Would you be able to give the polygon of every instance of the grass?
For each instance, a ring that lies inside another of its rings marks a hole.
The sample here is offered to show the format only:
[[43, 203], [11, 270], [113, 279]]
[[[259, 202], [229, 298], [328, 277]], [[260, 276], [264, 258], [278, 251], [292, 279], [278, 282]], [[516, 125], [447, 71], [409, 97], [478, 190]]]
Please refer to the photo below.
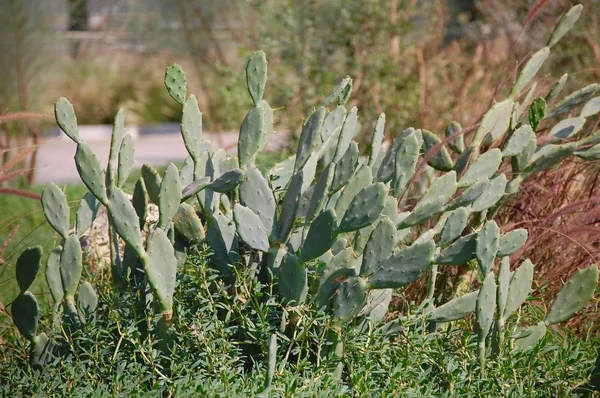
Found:
[[[488, 360], [487, 378], [480, 378], [475, 339], [468, 322], [458, 322], [427, 334], [417, 313], [402, 320], [395, 335], [385, 335], [380, 327], [344, 325], [344, 372], [341, 379], [333, 378], [334, 360], [317, 360], [319, 352], [325, 349], [323, 335], [329, 328], [329, 319], [325, 314], [306, 308], [298, 308], [293, 327], [280, 328], [285, 309], [279, 305], [271, 284], [261, 280], [250, 270], [241, 271], [234, 286], [225, 286], [207, 266], [208, 248], [191, 248], [185, 266], [180, 269], [175, 298], [175, 344], [173, 354], [162, 357], [152, 336], [156, 319], [149, 317], [136, 322], [136, 297], [128, 292], [115, 294], [110, 283], [92, 275], [91, 280], [100, 295], [100, 305], [96, 319], [71, 335], [52, 327], [49, 313], [44, 314], [40, 329], [62, 342], [63, 356], [43, 371], [34, 370], [27, 364], [27, 343], [12, 329], [4, 332], [5, 347], [0, 352], [0, 395], [6, 396], [200, 396], [366, 396], [431, 397], [569, 397], [585, 385], [600, 345], [598, 340], [583, 341], [566, 330], [551, 333], [533, 350], [518, 355], [504, 350], [496, 360]], [[271, 333], [277, 334], [278, 344], [275, 375], [271, 387], [265, 389], [268, 343]], [[521, 319], [534, 322], [539, 315], [534, 311], [521, 313]], [[149, 325], [151, 333], [145, 334], [141, 325]]]

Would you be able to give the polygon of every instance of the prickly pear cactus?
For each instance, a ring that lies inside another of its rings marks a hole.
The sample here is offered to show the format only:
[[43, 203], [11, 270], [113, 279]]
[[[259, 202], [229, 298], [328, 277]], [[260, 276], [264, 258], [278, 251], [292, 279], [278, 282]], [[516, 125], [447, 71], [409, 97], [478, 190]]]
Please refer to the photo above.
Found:
[[[518, 191], [522, 181], [555, 166], [571, 155], [586, 159], [599, 159], [600, 132], [585, 136], [582, 127], [586, 119], [600, 112], [596, 83], [556, 101], [567, 78], [563, 76], [545, 97], [534, 99], [528, 108], [517, 101], [532, 82], [558, 40], [566, 34], [581, 12], [577, 5], [560, 22], [546, 46], [531, 56], [519, 72], [508, 97], [494, 104], [485, 114], [473, 136], [467, 140], [459, 123], [451, 122], [442, 134], [408, 127], [384, 149], [385, 113], [375, 122], [369, 148], [360, 148], [355, 138], [360, 126], [358, 108], [344, 108], [352, 92], [352, 78], [346, 77], [304, 121], [295, 154], [263, 174], [254, 162], [273, 134], [274, 113], [269, 104], [268, 65], [263, 51], [254, 52], [245, 66], [246, 84], [252, 105], [240, 126], [237, 157], [230, 157], [203, 139], [202, 116], [195, 95], [188, 95], [185, 74], [177, 64], [169, 67], [165, 75], [166, 90], [182, 108], [181, 135], [189, 155], [181, 170], [171, 163], [162, 176], [152, 167], [144, 164], [131, 201], [122, 188], [131, 171], [134, 153], [133, 139], [126, 134], [122, 110], [115, 119], [108, 164], [104, 169], [89, 145], [79, 138], [75, 110], [64, 97], [56, 101], [55, 114], [59, 126], [77, 145], [75, 163], [83, 182], [90, 191], [78, 207], [75, 234], [69, 234], [69, 210], [63, 193], [53, 183], [43, 191], [42, 202], [46, 218], [64, 241], [49, 257], [46, 276], [54, 301], [62, 303], [64, 320], [75, 326], [92, 321], [98, 302], [92, 287], [81, 280], [82, 260], [78, 237], [89, 226], [101, 204], [109, 214], [111, 239], [116, 248], [120, 239], [127, 244], [122, 260], [117, 249], [112, 256], [112, 271], [116, 289], [131, 287], [144, 291], [148, 283], [156, 306], [146, 306], [146, 312], [158, 308], [162, 317], [157, 331], [167, 342], [173, 318], [174, 296], [178, 265], [184, 260], [182, 246], [206, 242], [212, 251], [211, 262], [226, 281], [236, 277], [236, 267], [255, 266], [275, 284], [281, 303], [299, 315], [298, 306], [313, 306], [328, 313], [336, 329], [330, 334], [335, 359], [343, 356], [341, 325], [365, 318], [375, 323], [384, 318], [394, 290], [428, 276], [428, 295], [422, 307], [431, 325], [454, 321], [475, 313], [479, 362], [484, 376], [487, 355], [502, 349], [506, 320], [519, 309], [531, 292], [534, 265], [527, 259], [512, 273], [508, 256], [517, 252], [527, 241], [527, 230], [503, 231], [493, 217]], [[598, 267], [593, 265], [577, 273], [563, 288], [543, 321], [523, 331], [515, 340], [515, 348], [523, 348], [541, 340], [548, 326], [569, 319], [591, 299], [598, 280]], [[461, 265], [479, 272], [480, 289], [441, 304], [436, 301], [435, 286], [439, 268]], [[23, 291], [16, 306], [15, 323], [36, 350], [38, 308], [32, 296]], [[18, 278], [22, 288], [31, 283], [36, 265], [24, 260]], [[148, 224], [146, 214], [149, 201], [159, 206], [159, 222]], [[271, 340], [267, 385], [272, 378], [277, 342]], [[577, 118], [554, 119], [581, 105], [583, 109]], [[553, 124], [543, 141], [538, 127], [543, 119]], [[491, 340], [499, 350], [489, 350]], [[150, 230], [146, 239], [141, 231]]]

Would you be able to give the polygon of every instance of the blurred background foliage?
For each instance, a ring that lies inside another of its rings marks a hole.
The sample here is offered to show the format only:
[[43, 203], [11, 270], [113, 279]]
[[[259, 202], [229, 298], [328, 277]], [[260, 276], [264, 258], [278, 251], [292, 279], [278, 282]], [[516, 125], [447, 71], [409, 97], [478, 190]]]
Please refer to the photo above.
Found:
[[[261, 47], [268, 55], [270, 66], [269, 101], [279, 108], [277, 120], [281, 129], [297, 129], [301, 118], [347, 74], [354, 79], [353, 105], [359, 106], [365, 131], [369, 130], [380, 112], [388, 114], [387, 138], [412, 125], [438, 131], [450, 120], [456, 120], [465, 126], [475, 122], [500, 90], [511, 84], [516, 64], [542, 45], [555, 21], [571, 5], [571, 1], [491, 0], [173, 0], [0, 0], [0, 52], [0, 114], [26, 110], [51, 114], [53, 101], [62, 94], [75, 103], [81, 124], [110, 123], [119, 107], [128, 108], [131, 123], [145, 124], [178, 121], [178, 111], [162, 87], [162, 72], [171, 62], [179, 62], [187, 69], [192, 91], [200, 96], [208, 130], [237, 130], [248, 105], [242, 82], [243, 61], [249, 53]], [[599, 77], [600, 47], [597, 23], [600, 0], [584, 0], [585, 11], [580, 22], [555, 54], [537, 88], [542, 90], [565, 71], [578, 71], [568, 82], [575, 87]], [[525, 29], [522, 24], [535, 3], [544, 3]]]

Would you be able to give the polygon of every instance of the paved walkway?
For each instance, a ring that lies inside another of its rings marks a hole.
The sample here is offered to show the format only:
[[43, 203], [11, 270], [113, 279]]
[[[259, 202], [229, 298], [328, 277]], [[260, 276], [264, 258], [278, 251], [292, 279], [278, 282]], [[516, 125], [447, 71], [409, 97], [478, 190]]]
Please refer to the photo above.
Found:
[[[50, 138], [42, 144], [38, 150], [38, 157], [35, 178], [35, 184], [45, 184], [49, 182], [62, 183], [76, 183], [81, 182], [74, 161], [76, 149], [76, 144], [70, 140], [63, 137]], [[145, 163], [153, 165], [163, 165], [172, 162], [183, 161], [188, 155], [183, 143], [182, 138], [179, 134], [150, 134], [138, 136], [135, 140], [135, 159], [134, 168], [139, 168]], [[109, 138], [86, 139], [103, 164], [107, 163], [110, 142]], [[221, 134], [222, 146], [230, 153], [234, 154], [237, 149], [238, 132], [227, 132]], [[285, 143], [285, 135], [281, 133], [275, 133], [266, 150], [276, 150], [282, 148]], [[214, 147], [221, 147], [220, 143], [216, 135], [204, 133], [204, 137], [212, 142]]]

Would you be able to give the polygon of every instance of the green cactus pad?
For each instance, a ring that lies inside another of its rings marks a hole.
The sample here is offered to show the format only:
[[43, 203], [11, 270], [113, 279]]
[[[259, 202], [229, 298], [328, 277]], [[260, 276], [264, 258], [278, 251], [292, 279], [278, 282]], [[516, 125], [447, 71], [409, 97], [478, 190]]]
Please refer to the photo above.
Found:
[[214, 181], [205, 188], [221, 193], [229, 193], [234, 189], [240, 184], [244, 177], [244, 172], [240, 169], [235, 168], [226, 172]]
[[74, 235], [72, 235], [65, 239], [64, 246], [60, 259], [60, 273], [62, 286], [64, 290], [64, 296], [67, 298], [73, 298], [77, 290], [82, 271], [82, 251], [79, 239]]
[[246, 67], [246, 78], [248, 91], [255, 105], [261, 100], [264, 94], [267, 78], [267, 62], [265, 54], [263, 51], [257, 51], [249, 58]]
[[598, 144], [586, 150], [573, 152], [575, 155], [582, 159], [589, 161], [594, 161], [600, 159], [600, 144]]
[[489, 180], [488, 178], [477, 181], [453, 199], [444, 207], [444, 211], [449, 211], [454, 210], [461, 207], [465, 207], [470, 205], [482, 195], [485, 191], [487, 187]]
[[492, 220], [493, 221], [487, 221], [483, 227], [479, 232], [476, 241], [476, 255], [480, 269], [483, 275], [487, 275], [493, 267], [495, 258], [498, 251], [499, 245], [500, 231], [496, 222]]
[[[395, 137], [392, 142], [385, 155], [380, 154], [375, 162], [373, 170], [377, 170], [376, 178], [376, 182], [388, 182], [392, 179], [394, 171], [397, 151], [405, 138], [415, 133], [414, 128], [408, 128], [402, 132], [399, 136]], [[418, 140], [422, 145], [422, 137]]]
[[253, 162], [255, 156], [259, 149], [263, 134], [267, 134], [265, 122], [265, 112], [263, 107], [256, 106], [248, 112], [240, 128], [238, 147], [239, 166], [242, 168]]
[[151, 166], [147, 164], [144, 164], [141, 169], [141, 174], [144, 180], [145, 186], [147, 190], [148, 195], [151, 201], [158, 205], [159, 201], [160, 188], [162, 180], [156, 169]]
[[459, 237], [464, 230], [467, 224], [468, 219], [470, 212], [464, 207], [460, 207], [450, 213], [442, 229], [440, 238], [438, 242], [439, 247], [447, 244]]
[[232, 252], [237, 252], [237, 243], [235, 226], [234, 221], [227, 218], [220, 210], [216, 210], [208, 220], [208, 226], [206, 238], [209, 245], [214, 252], [217, 263], [221, 272], [229, 272], [229, 268], [228, 266]]
[[362, 189], [354, 198], [344, 215], [340, 223], [339, 228], [339, 232], [348, 232], [357, 230], [373, 223], [379, 216], [384, 207], [387, 191], [385, 184], [381, 183], [376, 183]]
[[566, 282], [553, 302], [549, 311], [544, 321], [547, 325], [550, 325], [562, 322], [568, 319], [586, 306], [589, 301], [593, 298], [595, 290], [598, 285], [598, 281], [600, 272], [596, 264], [592, 264], [586, 268], [579, 270]]
[[177, 259], [175, 255], [173, 247], [164, 231], [157, 227], [148, 238], [148, 247], [147, 251], [148, 259], [145, 270], [148, 281], [151, 286], [160, 306], [161, 311], [168, 314], [172, 311], [173, 295], [176, 283]]
[[377, 121], [371, 137], [371, 146], [369, 154], [368, 163], [369, 167], [373, 167], [381, 150], [381, 146], [385, 133], [385, 129], [386, 117], [385, 113], [381, 113]]
[[308, 292], [307, 273], [303, 264], [299, 262], [298, 258], [292, 254], [288, 253], [284, 257], [279, 269], [279, 274], [278, 285], [279, 291], [285, 303], [289, 304], [300, 305], [305, 301]]
[[33, 368], [37, 369], [41, 369], [50, 362], [53, 358], [54, 353], [57, 347], [56, 343], [49, 338], [44, 332], [34, 337], [31, 348], [29, 357], [29, 361]]
[[546, 335], [547, 327], [543, 320], [537, 324], [529, 327], [520, 331], [520, 337], [517, 337], [514, 343], [514, 347], [515, 351], [523, 351], [534, 346]]
[[183, 106], [181, 130], [182, 137], [186, 148], [192, 159], [196, 159], [200, 156], [202, 137], [202, 113], [199, 109], [198, 102], [195, 96], [191, 95], [185, 102]]
[[106, 204], [108, 200], [106, 192], [106, 187], [105, 183], [106, 177], [99, 160], [96, 155], [88, 144], [82, 142], [78, 144], [75, 156], [75, 161], [78, 172], [82, 180], [87, 187], [102, 204]]
[[337, 142], [337, 138], [338, 138], [346, 116], [346, 110], [343, 106], [339, 106], [332, 111], [328, 113], [324, 120], [323, 125], [321, 131], [321, 138], [324, 144], [328, 143], [327, 147], [320, 150], [329, 149], [330, 145], [333, 141]]
[[49, 223], [64, 240], [69, 234], [69, 224], [70, 210], [64, 192], [53, 183], [51, 183], [42, 190], [41, 201], [44, 214]]
[[579, 18], [583, 9], [583, 7], [580, 3], [571, 8], [568, 12], [563, 15], [557, 25], [556, 24], [547, 44], [547, 47], [551, 47], [555, 45], [574, 25]]
[[376, 324], [384, 320], [388, 311], [388, 308], [392, 298], [394, 290], [392, 289], [381, 289], [377, 290], [372, 290], [368, 292], [366, 303], [365, 305], [358, 315], [359, 316], [369, 317], [371, 324]]
[[583, 127], [586, 121], [586, 117], [575, 117], [562, 120], [555, 125], [550, 131], [548, 135], [552, 142], [559, 143], [573, 136], [579, 132]]
[[86, 321], [95, 317], [95, 312], [97, 308], [98, 304], [98, 297], [94, 289], [90, 283], [85, 280], [80, 286], [78, 291], [77, 298], [77, 307], [79, 314], [80, 321], [85, 323]]
[[348, 278], [356, 276], [356, 271], [354, 267], [352, 267], [353, 255], [351, 248], [346, 248], [338, 253], [332, 260], [327, 263], [319, 280], [316, 301], [318, 309], [325, 307], [327, 310], [331, 308], [333, 299], [337, 286], [342, 282]]
[[356, 132], [358, 125], [358, 109], [355, 107], [353, 107], [348, 114], [342, 127], [335, 150], [332, 160], [332, 162], [336, 163], [340, 161], [342, 157], [346, 152], [352, 141]]
[[526, 124], [518, 128], [509, 138], [506, 142], [502, 150], [502, 156], [507, 157], [516, 156], [523, 152], [531, 143], [533, 141], [535, 145], [536, 138], [535, 134], [531, 126]]
[[320, 256], [330, 249], [336, 239], [338, 234], [337, 227], [337, 217], [333, 209], [329, 209], [319, 214], [314, 220], [311, 225], [301, 250], [300, 261], [304, 263]]
[[544, 47], [533, 54], [522, 69], [517, 78], [512, 88], [510, 96], [513, 97], [517, 96], [527, 85], [535, 76], [545, 61], [548, 57], [550, 53], [549, 47]]
[[194, 181], [183, 188], [181, 195], [182, 197], [182, 201], [185, 201], [193, 197], [203, 190], [211, 184], [210, 177], [204, 177]]
[[173, 219], [174, 229], [188, 242], [202, 242], [205, 238], [205, 231], [201, 221], [193, 207], [186, 203], [181, 203], [178, 208], [177, 212]]
[[478, 181], [489, 178], [497, 171], [502, 161], [502, 154], [500, 148], [494, 148], [481, 155], [466, 171], [459, 181], [457, 186], [460, 188], [465, 188], [470, 186]]
[[121, 189], [117, 188], [112, 192], [110, 200], [108, 204], [108, 209], [109, 217], [116, 231], [123, 240], [138, 251], [143, 249], [142, 235], [140, 229], [140, 222], [133, 206], [131, 202], [125, 193]]
[[384, 217], [377, 225], [370, 236], [363, 253], [363, 259], [360, 272], [360, 276], [367, 276], [372, 274], [377, 268], [380, 262], [387, 258], [395, 245], [395, 241], [396, 229], [394, 224], [388, 217]]
[[56, 304], [62, 301], [64, 296], [64, 292], [60, 272], [60, 263], [62, 251], [62, 247], [58, 246], [52, 250], [47, 259], [45, 275], [48, 286], [53, 299]]
[[184, 105], [187, 93], [187, 89], [186, 80], [185, 74], [182, 68], [177, 64], [173, 64], [167, 68], [164, 79], [164, 83], [170, 96], [178, 103], [181, 105]]
[[[531, 292], [531, 288], [533, 279], [534, 264], [527, 258], [515, 271], [512, 276], [509, 284], [505, 307], [500, 313], [507, 320], [514, 312], [518, 310], [525, 301]], [[507, 272], [506, 267], [502, 271], [505, 275]], [[507, 278], [504, 274], [503, 279]]]
[[21, 253], [16, 263], [16, 279], [21, 293], [24, 293], [32, 284], [41, 266], [42, 248], [41, 246], [34, 246], [26, 249]]
[[187, 156], [179, 172], [180, 179], [181, 183], [184, 187], [188, 185], [194, 181], [194, 169], [195, 167], [194, 162], [191, 156]]
[[484, 116], [474, 136], [470, 145], [472, 147], [477, 147], [488, 137], [489, 137], [487, 144], [492, 144], [506, 132], [510, 125], [512, 110], [513, 112], [514, 103], [511, 99], [507, 99], [492, 106]]
[[366, 304], [367, 294], [368, 289], [366, 280], [360, 277], [351, 277], [338, 284], [333, 297], [332, 314], [333, 321], [338, 324], [342, 324], [351, 320], [363, 309]]
[[534, 139], [527, 142], [527, 143], [521, 152], [511, 158], [511, 165], [513, 173], [519, 173], [525, 169], [531, 160], [534, 154], [537, 147], [535, 139]]
[[401, 221], [398, 225], [398, 229], [404, 229], [413, 226], [430, 219], [434, 215], [440, 212], [444, 205], [446, 198], [445, 196], [439, 196], [426, 201], [420, 200], [409, 215]]
[[335, 165], [335, 171], [332, 184], [330, 189], [333, 194], [346, 185], [354, 173], [358, 162], [359, 154], [358, 144], [354, 141], [352, 141], [346, 152], [342, 157]]
[[259, 170], [253, 165], [249, 165], [245, 172], [245, 176], [239, 186], [239, 194], [241, 204], [250, 208], [253, 212], [259, 216], [263, 225], [270, 235], [272, 231], [275, 223], [275, 216], [276, 206], [274, 197], [267, 181]]
[[25, 338], [31, 342], [33, 342], [37, 332], [39, 317], [39, 310], [38, 303], [34, 295], [30, 292], [27, 291], [21, 294], [12, 302], [11, 309], [11, 314], [15, 325], [19, 331]]
[[143, 178], [139, 177], [134, 187], [134, 191], [132, 197], [132, 204], [136, 213], [138, 217], [139, 221], [140, 230], [143, 230], [145, 223], [146, 217], [148, 210], [148, 196]]
[[435, 244], [431, 239], [408, 247], [397, 252], [381, 262], [376, 269], [370, 276], [368, 282], [371, 289], [398, 288], [413, 282], [421, 277], [422, 274], [431, 263], [435, 252]]
[[419, 158], [421, 146], [421, 141], [418, 140], [416, 134], [410, 134], [402, 140], [396, 152], [391, 186], [395, 196], [399, 196], [404, 190], [411, 179], [413, 178]]
[[583, 107], [580, 114], [580, 117], [587, 118], [591, 117], [599, 113], [600, 111], [600, 97], [595, 97], [588, 101]]
[[441, 251], [434, 261], [435, 263], [443, 265], [462, 265], [476, 258], [476, 250], [477, 234], [473, 233], [462, 237], [457, 240], [451, 245]]
[[322, 107], [318, 107], [311, 115], [304, 125], [300, 136], [294, 164], [294, 171], [296, 172], [302, 168], [320, 141], [321, 135], [321, 129], [324, 121], [326, 110]]
[[90, 228], [93, 222], [96, 217], [99, 207], [99, 203], [91, 192], [87, 192], [84, 196], [80, 201], [78, 207], [76, 215], [76, 234], [80, 237]]
[[427, 201], [435, 199], [440, 196], [443, 196], [445, 201], [449, 200], [456, 192], [457, 188], [456, 171], [451, 171], [442, 175], [434, 180], [433, 182], [421, 197], [420, 201]]
[[270, 140], [273, 134], [273, 110], [265, 100], [261, 100], [257, 105], [257, 107], [261, 108], [263, 112], [263, 127], [262, 129], [263, 133], [259, 137], [259, 143], [258, 152], [262, 151], [266, 146]]
[[484, 192], [475, 200], [471, 206], [471, 210], [474, 212], [481, 212], [491, 207], [499, 201], [504, 195], [507, 183], [507, 180], [504, 174], [500, 174], [489, 181]]
[[465, 318], [475, 311], [476, 307], [477, 298], [479, 294], [479, 290], [477, 290], [466, 294], [460, 297], [447, 302], [441, 306], [434, 308], [428, 315], [429, 319], [436, 322], [449, 322]]
[[[353, 178], [351, 179], [335, 202], [335, 213], [341, 216], [345, 214], [356, 195], [363, 189], [371, 184], [372, 180], [372, 172], [370, 167], [364, 164], [358, 169], [358, 170]], [[329, 203], [331, 204], [336, 195], [332, 195]]]
[[329, 164], [321, 174], [314, 189], [309, 205], [306, 216], [306, 220], [309, 221], [313, 220], [315, 216], [319, 214], [325, 205], [328, 197], [328, 193], [332, 183], [333, 182], [335, 166], [334, 164]]
[[161, 183], [158, 206], [159, 206], [159, 215], [158, 228], [165, 229], [170, 221], [176, 213], [182, 198], [182, 190], [177, 167], [171, 162], [167, 167]]
[[117, 187], [122, 187], [126, 183], [130, 173], [133, 167], [134, 161], [134, 146], [133, 139], [130, 134], [126, 134], [122, 141], [121, 146], [119, 152], [117, 174]]
[[594, 95], [600, 91], [600, 83], [593, 83], [572, 93], [560, 101], [556, 103], [553, 108], [548, 111], [545, 116], [545, 119], [552, 118], [568, 112], [572, 109], [586, 102], [595, 96]]
[[523, 229], [516, 229], [505, 234], [500, 237], [499, 247], [497, 255], [498, 257], [502, 257], [510, 255], [514, 253], [520, 249], [524, 245], [527, 240], [528, 236], [527, 230]]
[[73, 141], [78, 144], [80, 143], [80, 139], [78, 131], [77, 120], [72, 104], [65, 98], [61, 96], [55, 104], [54, 110], [55, 114], [55, 118], [58, 125], [65, 134]]
[[510, 262], [508, 257], [503, 257], [500, 262], [498, 273], [497, 300], [497, 312], [499, 318], [504, 318], [504, 314], [509, 294], [509, 287], [511, 279]]
[[110, 182], [110, 186], [112, 187], [116, 181], [115, 180], [115, 163], [117, 155], [119, 152], [125, 133], [125, 112], [121, 107], [118, 111], [113, 123], [111, 138], [110, 142], [109, 157], [107, 168], [107, 175]]
[[303, 182], [301, 188], [301, 193], [305, 194], [308, 189], [312, 187], [312, 184], [315, 178], [316, 173], [318, 164], [318, 156], [314, 151], [309, 157], [302, 168], [303, 174]]
[[336, 101], [338, 102], [345, 103], [345, 97], [349, 96], [348, 87], [351, 92], [352, 86], [352, 80], [349, 76], [345, 76], [340, 82], [332, 92], [325, 100], [322, 105], [324, 107], [328, 106]]
[[295, 223], [299, 207], [301, 195], [301, 191], [303, 180], [303, 171], [301, 170], [293, 176], [290, 182], [289, 187], [283, 199], [281, 207], [281, 213], [278, 226], [277, 227], [277, 237], [280, 242], [286, 242], [290, 234]]
[[539, 149], [533, 156], [530, 163], [523, 172], [524, 176], [528, 176], [532, 174], [547, 170], [555, 166], [563, 160], [571, 155], [575, 151], [576, 147], [574, 144], [566, 144], [562, 145], [547, 145]]
[[454, 165], [446, 147], [442, 143], [439, 137], [432, 133], [426, 130], [422, 130], [423, 145], [422, 150], [424, 157], [428, 157], [428, 153], [436, 147], [435, 151], [437, 151], [428, 161], [428, 165], [440, 171], [449, 171], [454, 169]]
[[561, 78], [553, 85], [545, 98], [545, 103], [549, 103], [558, 97], [562, 91], [564, 87], [568, 77], [568, 76], [567, 72], [561, 76]]
[[465, 149], [464, 138], [464, 134], [459, 134], [462, 132], [462, 128], [460, 124], [454, 121], [446, 127], [445, 132], [446, 140], [453, 136], [456, 138], [451, 139], [448, 143], [449, 148], [453, 151], [458, 154], [462, 153]]
[[288, 253], [286, 249], [285, 245], [275, 245], [270, 248], [267, 258], [267, 269], [275, 275], [276, 275], [285, 255]]
[[242, 240], [253, 249], [265, 252], [269, 252], [269, 244], [267, 232], [258, 216], [250, 208], [235, 203], [233, 210], [234, 219], [237, 227], [237, 232]]
[[489, 333], [493, 324], [496, 305], [496, 291], [497, 287], [495, 281], [495, 275], [491, 272], [486, 275], [482, 284], [477, 298], [476, 305], [477, 330], [480, 341], [485, 339]]

